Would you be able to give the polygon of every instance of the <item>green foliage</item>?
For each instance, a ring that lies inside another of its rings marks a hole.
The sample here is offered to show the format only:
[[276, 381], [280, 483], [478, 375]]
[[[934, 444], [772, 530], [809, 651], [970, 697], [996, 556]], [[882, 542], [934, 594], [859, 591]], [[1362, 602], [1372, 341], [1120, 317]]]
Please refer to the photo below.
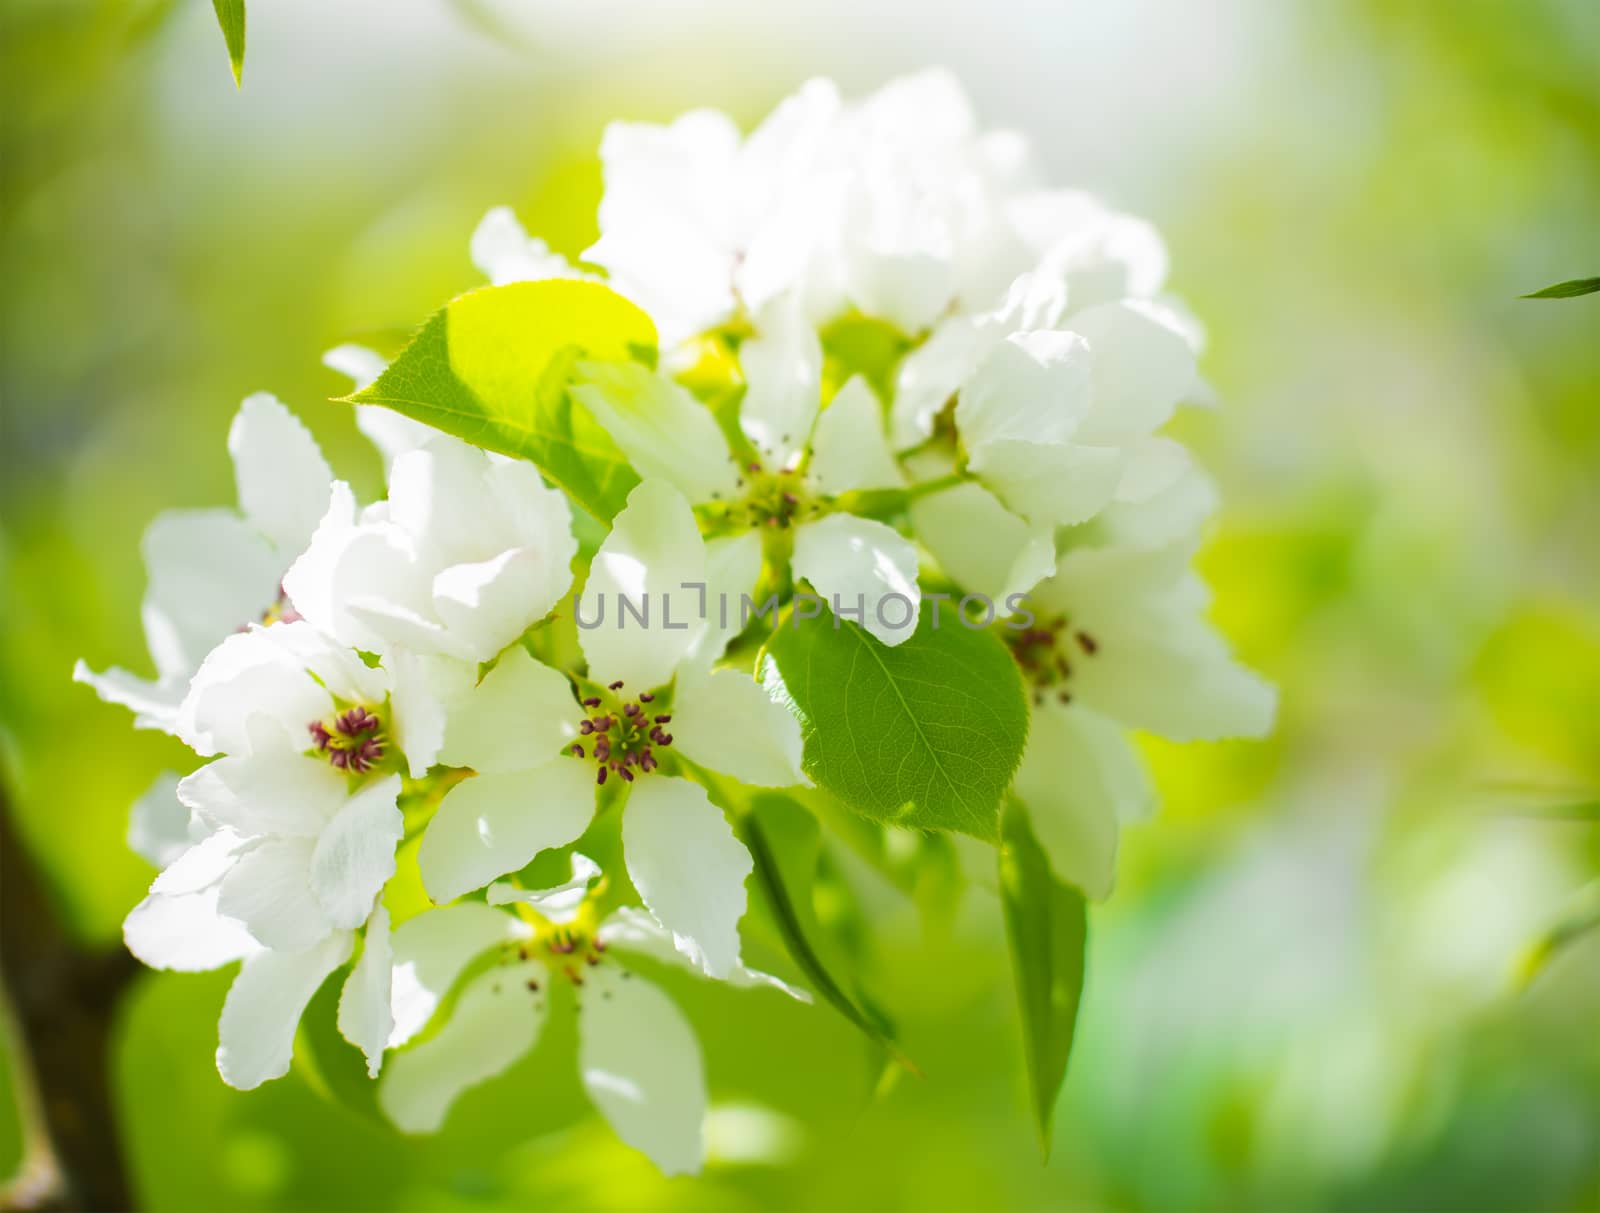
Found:
[[1582, 279], [1575, 279], [1555, 284], [1523, 296], [1523, 298], [1537, 299], [1554, 298], [1570, 298], [1600, 292], [1600, 277]]
[[836, 620], [825, 608], [818, 618], [788, 617], [770, 639], [761, 672], [764, 681], [778, 680], [800, 718], [805, 741], [803, 768], [818, 783], [865, 817], [907, 827], [960, 831], [991, 842], [998, 836], [998, 806], [1021, 758], [1029, 720], [1023, 685], [1015, 663], [994, 634], [968, 629], [947, 610], [936, 620], [932, 608], [923, 610], [915, 633], [898, 646], [887, 647], [853, 624]]
[[363, 1054], [341, 1035], [337, 1026], [338, 1007], [344, 984], [351, 971], [351, 964], [339, 968], [324, 981], [308, 1005], [296, 1035], [294, 1066], [312, 1088], [328, 1100], [373, 1123], [389, 1129], [376, 1100], [376, 1083], [369, 1078]]
[[1026, 1073], [1042, 1152], [1048, 1157], [1054, 1108], [1071, 1053], [1083, 986], [1087, 928], [1085, 900], [1081, 892], [1056, 880], [1021, 805], [1012, 800], [1002, 814], [1002, 839], [999, 855], [1000, 890], [1021, 1021]]
[[598, 519], [610, 520], [640, 479], [607, 433], [566, 391], [576, 361], [653, 358], [657, 335], [644, 312], [600, 283], [562, 279], [484, 288], [463, 294], [428, 319], [411, 343], [373, 384], [343, 399], [359, 405], [382, 405], [479, 446], [529, 460]]
[[753, 882], [789, 954], [815, 992], [908, 1069], [915, 1069], [894, 1043], [889, 1025], [859, 997], [853, 998], [830, 971], [815, 942], [820, 932], [812, 902], [821, 848], [821, 832], [815, 819], [792, 801], [776, 796], [761, 796], [740, 819], [741, 832], [754, 861]]
[[237, 87], [242, 86], [242, 73], [245, 50], [246, 26], [245, 0], [213, 0], [214, 10], [225, 40], [234, 79]]

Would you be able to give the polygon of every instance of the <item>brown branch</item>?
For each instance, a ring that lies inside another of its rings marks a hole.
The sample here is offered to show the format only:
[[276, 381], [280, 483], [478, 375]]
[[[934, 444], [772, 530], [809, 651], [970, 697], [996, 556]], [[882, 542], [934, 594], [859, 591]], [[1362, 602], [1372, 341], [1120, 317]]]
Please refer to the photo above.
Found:
[[28, 1147], [21, 1172], [0, 1197], [0, 1208], [122, 1210], [134, 1208], [121, 1153], [110, 1089], [109, 1035], [118, 1001], [138, 967], [122, 947], [96, 952], [84, 949], [67, 933], [60, 909], [42, 883], [12, 825], [9, 806], [0, 793], [0, 966], [12, 1020], [6, 1031], [14, 1047], [16, 1084]]

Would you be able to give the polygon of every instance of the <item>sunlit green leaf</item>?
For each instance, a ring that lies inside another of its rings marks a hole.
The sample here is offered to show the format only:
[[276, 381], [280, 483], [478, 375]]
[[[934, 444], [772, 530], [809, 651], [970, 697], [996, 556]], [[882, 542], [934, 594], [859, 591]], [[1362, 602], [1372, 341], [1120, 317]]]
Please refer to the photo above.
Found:
[[565, 389], [577, 359], [596, 360], [653, 359], [657, 339], [647, 314], [600, 283], [577, 280], [549, 280], [478, 289], [460, 296], [429, 318], [409, 345], [374, 383], [343, 399], [361, 405], [382, 405], [487, 449], [530, 460], [596, 517], [609, 521], [640, 479], [607, 433]]
[[1019, 671], [1001, 642], [989, 632], [969, 629], [947, 612], [922, 611], [916, 632], [897, 647], [886, 646], [852, 623], [837, 620], [825, 609], [816, 619], [787, 618], [769, 640], [761, 677], [771, 685], [778, 681], [801, 721], [805, 740], [804, 769], [815, 781], [865, 817], [908, 827], [964, 832], [992, 842], [997, 837], [999, 802], [1020, 760], [1030, 719]]
[[224, 37], [236, 86], [242, 85], [242, 72], [245, 50], [246, 26], [245, 0], [213, 0], [214, 9]]
[[1027, 1077], [1042, 1151], [1048, 1156], [1053, 1112], [1070, 1056], [1083, 985], [1087, 926], [1085, 900], [1081, 892], [1056, 880], [1020, 803], [1010, 802], [1003, 813], [999, 865], [1000, 889], [1021, 1022]]
[[890, 1026], [858, 995], [852, 996], [833, 975], [815, 943], [820, 931], [811, 900], [813, 886], [816, 882], [821, 840], [818, 822], [796, 804], [779, 796], [760, 796], [740, 821], [741, 832], [754, 861], [752, 886], [764, 901], [791, 958], [812, 989], [906, 1068], [915, 1070], [893, 1041]]
[[1583, 279], [1575, 279], [1555, 284], [1523, 296], [1523, 298], [1537, 299], [1552, 298], [1570, 298], [1600, 292], [1600, 277]]

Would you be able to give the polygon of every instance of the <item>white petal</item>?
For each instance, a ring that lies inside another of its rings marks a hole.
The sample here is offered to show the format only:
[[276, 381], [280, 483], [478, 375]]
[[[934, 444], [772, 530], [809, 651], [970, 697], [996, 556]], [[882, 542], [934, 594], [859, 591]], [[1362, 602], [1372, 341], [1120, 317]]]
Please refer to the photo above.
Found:
[[968, 466], [1010, 508], [1040, 526], [1077, 525], [1092, 516], [1113, 500], [1127, 457], [1121, 448], [1089, 446], [1073, 443], [1041, 443], [1003, 438], [986, 444], [972, 453]]
[[753, 531], [748, 530], [735, 535], [711, 539], [705, 542], [706, 569], [705, 617], [686, 656], [687, 660], [706, 666], [719, 659], [731, 641], [741, 632], [748, 621], [743, 599], [754, 591], [761, 569], [763, 555], [761, 537]]
[[976, 451], [991, 442], [1004, 439], [1043, 443], [1064, 442], [1071, 439], [1090, 407], [1092, 360], [1088, 343], [1076, 333], [1041, 331], [1016, 333], [999, 343], [983, 360], [961, 391], [954, 416], [969, 450]]
[[836, 513], [797, 529], [791, 563], [795, 576], [809, 581], [836, 616], [853, 619], [884, 644], [893, 646], [911, 636], [918, 617], [917, 554], [913, 544], [883, 522]]
[[326, 715], [332, 706], [329, 691], [310, 676], [305, 667], [269, 634], [290, 625], [279, 624], [229, 636], [208, 655], [194, 677], [178, 715], [177, 736], [202, 756], [249, 753], [251, 719], [264, 718], [274, 721], [288, 736], [304, 737], [308, 723]]
[[646, 1154], [667, 1175], [699, 1173], [704, 1151], [702, 1125], [708, 1099], [699, 1046], [693, 1032], [676, 1006], [654, 985], [604, 965], [589, 973], [580, 1007], [580, 1076], [591, 1100], [624, 1142]]
[[487, 890], [487, 903], [492, 906], [527, 904], [552, 923], [571, 923], [584, 902], [592, 885], [602, 875], [599, 866], [586, 856], [575, 852], [571, 857], [572, 878], [560, 885], [541, 890], [525, 890], [506, 882], [496, 882]]
[[[706, 578], [705, 548], [688, 502], [672, 486], [661, 480], [646, 480], [634, 489], [592, 562], [579, 623], [579, 642], [595, 680], [604, 683], [621, 679], [639, 691], [665, 684], [699, 632], [700, 589]], [[649, 613], [647, 625], [622, 609], [621, 598]], [[603, 608], [604, 620], [592, 627], [583, 621], [599, 619]]]
[[[615, 910], [601, 925], [596, 935], [607, 947], [647, 956], [660, 963], [672, 965], [703, 976], [710, 976], [690, 957], [678, 950], [671, 934], [640, 907], [624, 906]], [[741, 961], [722, 980], [735, 988], [771, 988], [782, 992], [800, 1002], [809, 1003], [813, 1000], [808, 991], [785, 982], [773, 975], [746, 967]]]
[[675, 748], [695, 763], [752, 785], [778, 788], [808, 782], [800, 769], [802, 741], [799, 723], [784, 707], [770, 699], [763, 687], [742, 670], [726, 669], [710, 672], [687, 666], [680, 670], [675, 685], [671, 726]]
[[188, 678], [157, 682], [144, 679], [118, 667], [112, 667], [101, 673], [95, 673], [81, 660], [74, 665], [73, 681], [90, 686], [102, 701], [128, 708], [135, 713], [134, 728], [152, 728], [171, 734], [177, 727], [178, 709], [188, 689]]
[[663, 349], [722, 321], [733, 309], [734, 246], [726, 240], [725, 216], [733, 198], [732, 171], [740, 140], [737, 127], [724, 114], [700, 109], [682, 116], [667, 126], [638, 123], [613, 123], [607, 127], [600, 147], [606, 185], [599, 209], [600, 240], [583, 254], [583, 259], [610, 269], [612, 285], [647, 308], [660, 329]]
[[150, 894], [129, 913], [123, 925], [124, 941], [130, 952], [148, 967], [188, 972], [214, 969], [253, 954], [261, 947], [241, 923], [217, 913], [218, 890], [214, 888], [180, 895]]
[[287, 561], [304, 550], [328, 506], [332, 472], [308, 430], [281, 402], [266, 392], [247, 397], [234, 419], [228, 437], [228, 449], [233, 460], [242, 514], [267, 538]]
[[385, 656], [384, 663], [393, 677], [391, 705], [395, 738], [406, 758], [411, 776], [418, 779], [434, 764], [441, 761], [440, 752], [444, 744], [450, 714], [472, 691], [477, 680], [478, 665], [454, 658], [415, 653], [402, 649]]
[[812, 454], [806, 474], [814, 490], [832, 496], [859, 489], [898, 488], [904, 484], [904, 477], [891, 455], [884, 431], [883, 413], [876, 396], [861, 376], [854, 376], [839, 391], [817, 420], [812, 440]]
[[[340, 699], [377, 706], [389, 694], [390, 680], [387, 671], [380, 666], [369, 666], [357, 651], [331, 637], [304, 620], [274, 625], [261, 631], [267, 640], [285, 652], [296, 667], [305, 670], [328, 692]], [[288, 719], [284, 721], [294, 733], [295, 720]]]
[[389, 914], [381, 902], [374, 907], [367, 922], [362, 953], [345, 982], [338, 1005], [337, 1026], [345, 1039], [360, 1048], [366, 1057], [369, 1078], [376, 1078], [381, 1068], [384, 1051], [394, 1028], [390, 999], [392, 972]]
[[1088, 443], [1123, 440], [1151, 432], [1165, 422], [1195, 383], [1195, 354], [1185, 337], [1136, 300], [1098, 305], [1072, 315], [1071, 327], [1088, 341], [1093, 355], [1094, 407], [1080, 429], [1079, 439]]
[[[325, 367], [350, 378], [358, 391], [368, 386], [378, 378], [387, 367], [388, 362], [381, 354], [367, 347], [352, 343], [345, 343], [327, 350], [322, 356], [321, 362]], [[370, 410], [390, 416], [399, 416], [384, 410]], [[362, 414], [370, 411], [363, 409], [358, 411], [358, 426]], [[419, 425], [406, 419], [410, 424]]]
[[377, 1096], [382, 1109], [398, 1128], [411, 1134], [437, 1131], [456, 1098], [468, 1088], [501, 1074], [534, 1046], [545, 1019], [547, 973], [540, 961], [528, 960], [487, 971], [467, 984], [443, 1028], [428, 1040], [391, 1058]]
[[216, 644], [246, 624], [259, 622], [278, 597], [280, 581], [289, 562], [258, 532], [231, 510], [187, 510], [161, 513], [147, 526], [141, 545], [149, 582], [142, 608], [147, 640], [159, 673], [166, 679], [191, 674]]
[[711, 803], [702, 788], [683, 779], [656, 777], [643, 779], [631, 790], [623, 817], [622, 834], [627, 871], [650, 913], [672, 934], [677, 946], [709, 975], [722, 979], [739, 963], [740, 946], [738, 924], [746, 909], [745, 881], [754, 867], [749, 853], [735, 837], [720, 808]]
[[1024, 594], [1055, 569], [1055, 553], [1051, 527], [1030, 525], [1009, 511], [980, 484], [967, 483], [912, 501], [910, 513], [914, 531], [948, 576], [968, 592], [988, 596], [998, 616], [1011, 614], [1006, 600], [1015, 594]]
[[494, 668], [451, 709], [439, 760], [447, 765], [470, 767], [482, 774], [522, 771], [549, 762], [577, 735], [576, 720], [584, 714], [566, 677], [535, 659], [517, 645], [507, 651]]
[[488, 660], [550, 612], [572, 584], [571, 561], [578, 547], [572, 535], [570, 510], [562, 494], [544, 486], [532, 465], [519, 461], [491, 459], [482, 474], [494, 503], [491, 520], [479, 520], [484, 527], [492, 520], [493, 544], [506, 546], [487, 559], [452, 564], [436, 574], [431, 586], [433, 610], [457, 643], [479, 661]]
[[924, 343], [906, 355], [897, 372], [895, 393], [890, 416], [891, 441], [896, 450], [916, 445], [932, 434], [934, 420], [973, 372], [984, 352], [992, 342], [966, 317], [954, 317], [940, 324]]
[[548, 550], [514, 547], [485, 562], [453, 565], [437, 574], [432, 582], [433, 605], [440, 620], [467, 653], [478, 661], [487, 661], [545, 615], [570, 584], [571, 574], [565, 563], [552, 564]]
[[297, 952], [265, 951], [249, 956], [227, 995], [220, 1020], [216, 1063], [225, 1083], [246, 1091], [287, 1073], [292, 1060], [294, 1037], [303, 1011], [326, 977], [348, 959], [354, 939], [349, 933], [341, 931], [308, 950]]
[[848, 263], [846, 283], [850, 298], [865, 314], [885, 319], [906, 334], [915, 335], [930, 327], [944, 310], [951, 297], [955, 285], [953, 268], [947, 256], [917, 251], [896, 251], [874, 247], [864, 240], [853, 248]]
[[388, 638], [351, 613], [351, 603], [375, 599], [403, 604], [414, 610], [426, 605], [428, 588], [409, 539], [397, 526], [358, 523], [355, 497], [347, 484], [335, 482], [328, 507], [308, 546], [283, 576], [283, 589], [299, 614], [320, 631], [345, 644], [370, 651], [386, 652], [391, 646]]
[[404, 820], [397, 806], [402, 777], [396, 774], [364, 786], [346, 802], [321, 833], [311, 859], [310, 883], [328, 919], [337, 927], [355, 928], [369, 915], [373, 900], [396, 870], [395, 850], [404, 834]]
[[570, 758], [558, 758], [534, 769], [514, 773], [477, 775], [448, 791], [424, 835], [418, 857], [424, 883], [432, 900], [441, 904], [489, 883], [492, 879], [525, 866], [540, 851], [569, 843], [585, 830], [594, 812], [594, 766]]
[[1264, 736], [1271, 728], [1276, 706], [1275, 688], [1231, 658], [1221, 637], [1204, 621], [1174, 612], [1127, 612], [1116, 619], [1094, 624], [1091, 632], [1099, 647], [1094, 657], [1078, 663], [1074, 669], [1074, 691], [1085, 703], [1128, 726], [1145, 729], [1177, 741]]
[[489, 478], [491, 465], [487, 453], [452, 439], [430, 443], [397, 457], [390, 472], [389, 519], [412, 539], [422, 563], [435, 570], [455, 563], [492, 558], [506, 545], [495, 541], [503, 536], [495, 516], [497, 503]]
[[577, 381], [570, 390], [575, 398], [589, 410], [643, 477], [665, 479], [695, 503], [734, 493], [737, 474], [718, 424], [708, 409], [684, 388], [648, 368], [634, 363], [579, 363]]
[[290, 952], [312, 947], [327, 938], [334, 927], [322, 909], [311, 886], [310, 869], [314, 842], [308, 838], [267, 839], [244, 853], [221, 880], [218, 912], [243, 923], [257, 940], [269, 948]]
[[213, 826], [226, 827], [246, 837], [273, 835], [315, 838], [343, 805], [348, 794], [348, 778], [322, 759], [305, 756], [287, 745], [264, 753], [217, 759], [184, 778], [176, 789], [181, 801]]
[[1057, 877], [1097, 900], [1110, 896], [1114, 883], [1119, 821], [1146, 814], [1154, 796], [1137, 753], [1117, 726], [1078, 705], [1044, 704], [1034, 710], [1027, 743], [1014, 785], [1015, 795], [1027, 806], [1033, 828]]
[[179, 775], [168, 771], [160, 774], [132, 806], [127, 836], [129, 848], [159, 869], [165, 868], [186, 851], [197, 840], [191, 831], [191, 810], [179, 801], [177, 794]]
[[563, 257], [552, 252], [544, 241], [529, 236], [509, 206], [498, 206], [487, 212], [474, 231], [470, 243], [470, 256], [473, 263], [495, 286], [521, 281], [532, 281], [573, 276], [573, 270]]
[[252, 844], [232, 831], [223, 828], [202, 838], [191, 845], [157, 876], [150, 887], [153, 893], [176, 895], [202, 891], [218, 883], [232, 867], [237, 857]]
[[439, 430], [385, 407], [372, 405], [356, 407], [354, 411], [357, 428], [376, 447], [383, 459], [386, 481], [391, 473], [395, 460], [402, 454], [439, 440], [443, 437]]
[[822, 350], [815, 330], [801, 312], [795, 299], [787, 296], [770, 305], [757, 320], [758, 336], [746, 340], [739, 349], [739, 359], [747, 386], [739, 414], [740, 425], [764, 461], [776, 469], [788, 466], [792, 455], [805, 446], [820, 406]]
[[1096, 518], [1096, 534], [1112, 544], [1151, 547], [1176, 544], [1198, 534], [1220, 503], [1220, 494], [1211, 479], [1196, 463], [1186, 449], [1168, 439], [1152, 438], [1134, 449], [1134, 455], [1115, 501]]
[[516, 916], [472, 901], [428, 911], [409, 919], [393, 932], [391, 942], [393, 973], [390, 1002], [395, 1025], [387, 1043], [391, 1049], [400, 1046], [423, 1029], [460, 975], [480, 954], [499, 944], [524, 939], [532, 930]]

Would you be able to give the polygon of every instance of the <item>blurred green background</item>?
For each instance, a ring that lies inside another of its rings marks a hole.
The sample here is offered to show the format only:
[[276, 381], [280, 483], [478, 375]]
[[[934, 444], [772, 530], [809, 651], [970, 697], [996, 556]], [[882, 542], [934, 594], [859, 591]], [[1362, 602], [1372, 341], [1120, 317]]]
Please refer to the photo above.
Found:
[[[201, 0], [5, 0], [0, 238], [0, 751], [4, 778], [7, 965], [42, 984], [10, 991], [21, 1016], [109, 1022], [110, 1099], [131, 1198], [151, 1209], [1600, 1209], [1600, 930], [1578, 936], [1525, 981], [1538, 941], [1595, 908], [1600, 824], [1543, 809], [1600, 788], [1600, 298], [1524, 302], [1520, 294], [1600, 267], [1600, 11], [1590, 0], [917, 4], [438, 0], [254, 3], [242, 91], [235, 91], [210, 5]], [[409, 325], [476, 280], [466, 238], [487, 207], [507, 201], [561, 252], [591, 240], [602, 125], [712, 103], [750, 122], [807, 75], [830, 74], [854, 92], [934, 61], [961, 74], [986, 121], [1028, 131], [1052, 180], [1090, 187], [1159, 223], [1174, 251], [1175, 280], [1212, 332], [1206, 368], [1225, 403], [1178, 426], [1222, 482], [1227, 505], [1202, 556], [1221, 621], [1244, 656], [1282, 686], [1281, 728], [1265, 745], [1149, 746], [1166, 798], [1159, 818], [1126, 834], [1119, 893], [1091, 916], [1090, 986], [1049, 1163], [1041, 1166], [1027, 1115], [995, 899], [979, 888], [932, 916], [839, 858], [870, 910], [870, 933], [852, 943], [862, 982], [894, 1017], [926, 1076], [877, 1089], [874, 1061], [842, 1019], [771, 995], [669, 983], [702, 1032], [713, 1093], [712, 1159], [700, 1179], [663, 1180], [584, 1110], [567, 1038], [555, 1031], [508, 1077], [467, 1097], [439, 1138], [407, 1142], [322, 1099], [297, 1075], [247, 1095], [223, 1087], [211, 1061], [226, 975], [139, 974], [101, 1011], [103, 984], [122, 990], [118, 926], [152, 874], [124, 845], [128, 804], [184, 751], [67, 681], [74, 658], [141, 669], [139, 533], [158, 509], [231, 501], [225, 429], [244, 394], [272, 389], [309, 422], [336, 466], [370, 496], [380, 472], [317, 358], [330, 344]], [[0, 1034], [0, 1176], [22, 1166], [35, 1101], [85, 1126], [73, 1092], [34, 1089], [13, 1018]]]

